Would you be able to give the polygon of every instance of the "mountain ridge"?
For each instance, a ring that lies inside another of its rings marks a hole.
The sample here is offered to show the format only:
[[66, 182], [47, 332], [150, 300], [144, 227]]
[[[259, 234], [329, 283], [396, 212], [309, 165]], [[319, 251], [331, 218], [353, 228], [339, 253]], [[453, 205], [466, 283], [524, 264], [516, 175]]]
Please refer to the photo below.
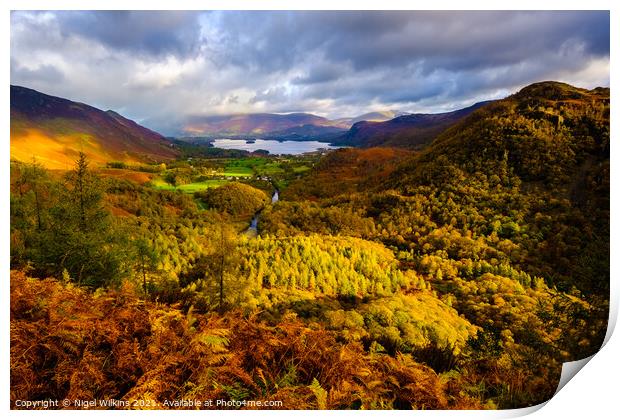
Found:
[[482, 101], [468, 107], [448, 112], [431, 114], [432, 113], [419, 113], [402, 115], [390, 120], [382, 122], [361, 121], [356, 123], [344, 134], [332, 140], [334, 144], [362, 147], [395, 147], [419, 150], [428, 144], [445, 129], [476, 110], [492, 102], [493, 101]]
[[[327, 138], [331, 135], [339, 134], [346, 131], [354, 124], [360, 121], [385, 121], [407, 114], [400, 111], [390, 110], [386, 111], [374, 111], [353, 117], [330, 119], [306, 112], [278, 113], [241, 113], [221, 115], [201, 116], [196, 115], [189, 117], [180, 130], [182, 137], [190, 136], [215, 138], [220, 137], [246, 137], [250, 138], [260, 136], [278, 139], [284, 137], [288, 140], [307, 140], [310, 132], [322, 138]], [[289, 139], [287, 132], [292, 133]], [[300, 136], [299, 131], [304, 132]]]
[[34, 158], [47, 167], [53, 169], [63, 169], [71, 165], [80, 152], [84, 152], [94, 164], [102, 164], [116, 160], [134, 163], [150, 163], [171, 160], [179, 156], [179, 152], [173, 148], [165, 137], [131, 120], [112, 110], [104, 111], [86, 104], [46, 94], [26, 87], [10, 85], [11, 124], [11, 159], [28, 161]]
[[348, 128], [347, 126], [313, 114], [296, 112], [284, 114], [270, 113], [258, 113], [238, 114], [207, 116], [191, 116], [182, 128], [183, 133], [206, 137], [229, 136], [256, 136], [276, 132], [280, 132], [292, 128], [306, 126]]

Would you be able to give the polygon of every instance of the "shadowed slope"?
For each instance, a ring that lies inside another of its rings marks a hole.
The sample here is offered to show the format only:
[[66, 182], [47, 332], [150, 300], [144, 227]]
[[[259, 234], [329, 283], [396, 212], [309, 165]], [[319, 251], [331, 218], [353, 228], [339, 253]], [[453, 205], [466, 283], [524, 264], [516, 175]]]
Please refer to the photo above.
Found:
[[362, 121], [354, 124], [348, 132], [333, 140], [334, 144], [362, 147], [395, 147], [411, 149], [420, 149], [428, 144], [444, 130], [489, 102], [480, 102], [466, 108], [450, 112], [434, 114], [417, 114], [403, 115], [385, 122]]

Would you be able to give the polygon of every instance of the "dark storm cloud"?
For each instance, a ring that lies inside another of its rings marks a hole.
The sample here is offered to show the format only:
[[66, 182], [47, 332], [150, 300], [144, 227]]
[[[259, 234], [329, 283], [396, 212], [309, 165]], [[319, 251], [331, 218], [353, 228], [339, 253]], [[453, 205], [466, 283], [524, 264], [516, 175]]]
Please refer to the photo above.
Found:
[[146, 120], [154, 129], [169, 130], [187, 115], [304, 110], [333, 117], [350, 116], [378, 109], [399, 109], [412, 112], [441, 110], [506, 95], [525, 85], [539, 80], [560, 80], [586, 87], [609, 84], [609, 11], [497, 11], [493, 12], [405, 11], [364, 12], [360, 11], [322, 12], [269, 11], [159, 12], [55, 12], [13, 12], [11, 16], [11, 82], [123, 111], [130, 117]]
[[454, 70], [486, 67], [512, 63], [560, 49], [564, 42], [573, 39], [581, 41], [589, 54], [603, 55], [609, 53], [609, 12], [573, 12], [567, 11], [545, 12], [406, 12], [400, 11], [378, 12], [341, 11], [337, 12], [248, 12], [223, 14], [222, 23], [229, 31], [226, 53], [221, 57], [233, 60], [236, 64], [269, 69], [300, 60], [319, 49], [328, 61], [350, 63], [355, 70], [401, 65], [424, 58], [424, 67], [428, 72], [438, 67]]
[[94, 40], [113, 48], [128, 50], [140, 53], [157, 55], [166, 54], [185, 55], [193, 53], [200, 46], [200, 27], [197, 14], [193, 12], [163, 11], [86, 11], [82, 12], [73, 12], [57, 13], [62, 35], [75, 35]]
[[[220, 22], [228, 29], [225, 52], [217, 58], [219, 62], [230, 62], [253, 74], [277, 73], [295, 66], [300, 73], [288, 81], [299, 89], [298, 97], [306, 99], [332, 99], [340, 104], [352, 104], [356, 101], [393, 102], [408, 104], [431, 98], [444, 99], [450, 96], [476, 95], [499, 90], [507, 91], [542, 78], [555, 78], [586, 69], [593, 59], [609, 57], [609, 12], [512, 12], [508, 11], [488, 12], [365, 12], [347, 11], [343, 12], [252, 12], [223, 14]], [[263, 93], [258, 91], [255, 99], [263, 97]], [[599, 82], [608, 83], [608, 76]]]
[[311, 65], [306, 71], [305, 75], [297, 77], [292, 80], [292, 84], [305, 85], [309, 85], [336, 80], [344, 76], [349, 69], [346, 65], [340, 65], [330, 62], [323, 62], [317, 65]]

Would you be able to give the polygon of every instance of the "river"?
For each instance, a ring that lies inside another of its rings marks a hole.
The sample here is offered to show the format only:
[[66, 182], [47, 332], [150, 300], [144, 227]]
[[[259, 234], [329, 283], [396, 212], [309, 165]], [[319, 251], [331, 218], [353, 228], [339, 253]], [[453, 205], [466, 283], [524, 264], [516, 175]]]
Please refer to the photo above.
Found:
[[[260, 214], [262, 210], [259, 210], [254, 216], [251, 221], [250, 225], [246, 231], [246, 234], [250, 236], [256, 236], [258, 232], [257, 229], [258, 222]], [[272, 204], [278, 201], [279, 199], [279, 190], [275, 189], [275, 190], [272, 196], [271, 201]]]

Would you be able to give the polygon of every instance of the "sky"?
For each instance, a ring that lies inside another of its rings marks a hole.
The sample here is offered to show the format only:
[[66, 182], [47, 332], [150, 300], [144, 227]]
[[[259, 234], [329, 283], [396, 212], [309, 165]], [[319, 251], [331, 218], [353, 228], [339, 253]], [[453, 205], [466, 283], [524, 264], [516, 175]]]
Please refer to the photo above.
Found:
[[531, 83], [546, 80], [559, 80], [581, 87], [609, 86], [610, 24], [608, 11], [467, 11], [359, 11], [329, 12], [277, 11], [183, 11], [15, 11], [11, 13], [11, 83], [84, 103], [106, 110], [111, 109], [165, 135], [176, 135], [188, 117], [257, 112], [309, 112], [329, 118], [353, 117], [370, 111], [441, 112], [462, 108], [479, 101], [504, 97]]

